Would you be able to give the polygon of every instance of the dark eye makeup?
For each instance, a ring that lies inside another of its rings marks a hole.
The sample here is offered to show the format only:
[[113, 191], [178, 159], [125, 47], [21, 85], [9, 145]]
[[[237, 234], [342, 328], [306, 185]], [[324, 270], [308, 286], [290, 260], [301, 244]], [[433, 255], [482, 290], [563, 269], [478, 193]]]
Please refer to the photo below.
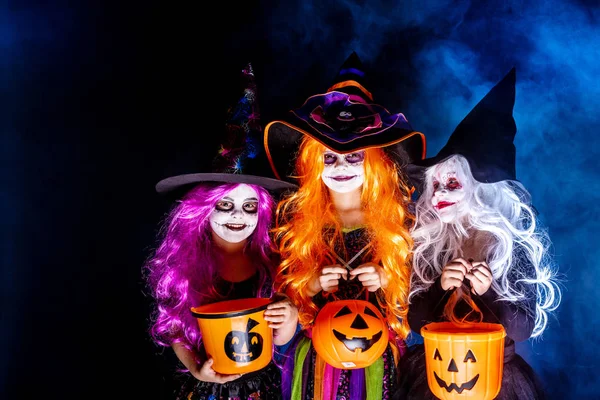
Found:
[[[365, 154], [364, 150], [359, 152], [356, 152], [343, 155], [346, 162], [350, 164], [357, 164], [363, 162], [365, 158]], [[332, 165], [336, 163], [338, 159], [338, 155], [331, 153], [324, 153], [324, 165]]]
[[[215, 208], [217, 211], [228, 212], [234, 210], [234, 203], [230, 201], [222, 200], [216, 203]], [[242, 206], [243, 211], [249, 214], [254, 214], [258, 212], [258, 202], [254, 201], [244, 202]]]

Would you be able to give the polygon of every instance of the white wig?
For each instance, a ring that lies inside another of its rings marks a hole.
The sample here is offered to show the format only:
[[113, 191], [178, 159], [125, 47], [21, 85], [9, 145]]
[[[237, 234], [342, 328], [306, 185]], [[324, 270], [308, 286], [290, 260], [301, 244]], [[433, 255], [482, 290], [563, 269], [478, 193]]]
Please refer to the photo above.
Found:
[[[489, 232], [495, 239], [487, 251], [486, 261], [493, 274], [492, 290], [498, 295], [498, 301], [519, 302], [536, 293], [535, 325], [531, 337], [540, 336], [548, 323], [548, 314], [554, 311], [561, 302], [561, 294], [556, 271], [549, 252], [550, 241], [546, 231], [538, 227], [535, 211], [531, 205], [530, 195], [519, 181], [502, 181], [494, 183], [480, 183], [473, 178], [469, 164], [463, 156], [454, 155], [426, 170], [423, 192], [416, 203], [416, 222], [411, 234], [415, 242], [413, 257], [413, 276], [409, 298], [429, 288], [441, 274], [443, 267], [451, 260], [462, 256], [462, 246], [472, 230]], [[463, 218], [446, 224], [441, 221], [432, 204], [434, 173], [438, 167], [453, 163], [454, 170], [466, 193], [464, 200], [467, 212]]]

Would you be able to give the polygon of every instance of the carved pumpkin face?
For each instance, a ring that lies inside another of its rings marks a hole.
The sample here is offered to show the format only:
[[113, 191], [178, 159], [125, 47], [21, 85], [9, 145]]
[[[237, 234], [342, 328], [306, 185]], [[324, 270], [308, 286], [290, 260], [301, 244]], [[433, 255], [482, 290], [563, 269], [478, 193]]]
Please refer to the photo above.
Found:
[[363, 300], [340, 300], [327, 303], [318, 313], [312, 329], [312, 339], [313, 345], [318, 354], [330, 365], [342, 369], [364, 368], [370, 365], [381, 356], [387, 347], [389, 335], [386, 321], [379, 310], [372, 304]]
[[496, 324], [479, 323], [466, 327], [459, 327], [450, 323], [433, 323], [425, 326], [421, 332], [424, 338], [424, 342], [428, 382], [431, 392], [441, 399], [454, 399], [475, 398], [484, 400], [489, 399], [494, 399], [499, 392], [502, 378], [505, 333], [502, 325]]
[[263, 346], [263, 337], [258, 333], [249, 332], [260, 323], [250, 318], [249, 318], [245, 331], [230, 331], [226, 336], [224, 342], [224, 349], [225, 353], [230, 359], [239, 363], [246, 363], [258, 358], [262, 354]]

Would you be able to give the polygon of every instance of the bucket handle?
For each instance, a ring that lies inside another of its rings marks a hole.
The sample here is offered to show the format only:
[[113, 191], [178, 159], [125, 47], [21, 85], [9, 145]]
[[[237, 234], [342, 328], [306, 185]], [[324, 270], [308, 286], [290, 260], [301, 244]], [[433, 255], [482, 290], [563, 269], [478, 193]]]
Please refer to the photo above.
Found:
[[[446, 298], [449, 294], [453, 293], [456, 289], [457, 288], [453, 288], [451, 289], [446, 291], [442, 297], [435, 306], [434, 310], [438, 308], [438, 307]], [[477, 297], [481, 298], [481, 296], [472, 290], [472, 288], [463, 280], [462, 284], [462, 288], [467, 290], [468, 292]], [[494, 316], [497, 321], [497, 322], [501, 324], [500, 318], [490, 309], [484, 301], [480, 301], [490, 313]], [[468, 260], [471, 262], [474, 260], [470, 259]], [[491, 290], [491, 286], [490, 289], [488, 290]]]
[[[371, 246], [371, 242], [369, 242], [348, 261], [347, 262], [338, 255], [335, 251], [331, 251], [340, 263], [346, 268], [348, 272], [352, 270], [350, 265], [362, 254]], [[364, 287], [357, 295], [357, 300], [365, 292], [365, 300], [369, 301], [368, 300], [369, 296], [368, 292], [366, 292]], [[332, 297], [336, 300], [340, 300], [335, 295], [335, 293], [331, 293]]]

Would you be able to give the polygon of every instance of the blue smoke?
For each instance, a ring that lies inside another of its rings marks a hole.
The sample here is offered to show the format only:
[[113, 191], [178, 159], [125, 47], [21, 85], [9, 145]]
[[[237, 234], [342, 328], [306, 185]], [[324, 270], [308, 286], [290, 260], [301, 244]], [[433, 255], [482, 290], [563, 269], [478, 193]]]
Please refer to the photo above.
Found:
[[[600, 100], [600, 10], [596, 1], [518, 0], [464, 1], [436, 0], [391, 1], [340, 1], [290, 0], [284, 1], [240, 2], [230, 7], [248, 7], [247, 18], [233, 21], [223, 43], [227, 61], [240, 66], [251, 61], [256, 74], [263, 124], [300, 105], [310, 95], [327, 90], [341, 63], [355, 50], [367, 67], [375, 100], [393, 112], [403, 112], [414, 127], [428, 136], [428, 157], [437, 153], [457, 124], [511, 67], [517, 66], [517, 93], [515, 117], [519, 131], [515, 140], [517, 151], [517, 175], [530, 192], [553, 241], [554, 257], [564, 277], [563, 301], [542, 339], [517, 344], [517, 349], [541, 377], [552, 399], [597, 398], [600, 388], [595, 375], [600, 368], [600, 318], [596, 306], [600, 301], [597, 285], [600, 280], [599, 214]], [[92, 147], [82, 132], [73, 143], [61, 126], [42, 132], [19, 132], [17, 124], [42, 116], [48, 119], [61, 110], [58, 105], [75, 86], [85, 83], [91, 90], [112, 73], [112, 63], [126, 63], [121, 52], [112, 59], [99, 59], [96, 39], [103, 34], [116, 42], [121, 38], [106, 26], [95, 25], [103, 10], [66, 7], [21, 1], [0, 9], [0, 66], [2, 73], [0, 88], [11, 96], [2, 103], [2, 160], [17, 166], [6, 173], [2, 204], [11, 213], [5, 213], [2, 235], [3, 243], [2, 293], [16, 301], [3, 312], [3, 343], [14, 343], [23, 333], [21, 310], [30, 307], [31, 276], [51, 274], [30, 266], [35, 254], [12, 246], [16, 240], [38, 243], [37, 253], [58, 259], [60, 253], [48, 239], [54, 209], [72, 213], [75, 200], [62, 207], [63, 198], [43, 196], [49, 204], [30, 206], [27, 202], [41, 197], [34, 188], [45, 183], [53, 194], [58, 177], [69, 183], [77, 180], [77, 169], [88, 163], [87, 150]], [[0, 391], [16, 372], [14, 365], [22, 356], [18, 346], [9, 347], [0, 361]], [[153, 26], [174, 43], [183, 38], [170, 36], [169, 26]], [[99, 76], [84, 76], [83, 67], [98, 64]], [[26, 215], [37, 236], [23, 224]], [[91, 120], [103, 122], [102, 117], [90, 112]], [[134, 54], [136, 41], [126, 37]], [[35, 158], [37, 168], [24, 169]], [[129, 20], [143, 19], [142, 10]], [[130, 94], [133, 89], [125, 85], [121, 90]], [[190, 38], [195, 45], [205, 37]], [[76, 166], [64, 164], [74, 158]], [[49, 148], [59, 153], [51, 158]]]
[[517, 96], [514, 115], [519, 129], [516, 138], [518, 179], [530, 190], [542, 221], [551, 235], [555, 260], [564, 278], [563, 300], [542, 339], [518, 344], [518, 350], [539, 374], [552, 398], [592, 398], [600, 392], [594, 376], [600, 367], [597, 284], [600, 280], [599, 214], [600, 186], [598, 163], [600, 148], [600, 37], [598, 4], [581, 1], [437, 1], [342, 1], [329, 6], [320, 1], [289, 1], [265, 11], [269, 45], [278, 63], [255, 68], [267, 78], [260, 87], [265, 116], [271, 95], [280, 98], [287, 90], [290, 101], [283, 107], [281, 99], [270, 108], [274, 115], [299, 105], [308, 95], [325, 91], [344, 59], [353, 51], [357, 52], [375, 79], [374, 99], [392, 112], [403, 112], [416, 130], [426, 133], [428, 143], [428, 156], [436, 155], [454, 128], [471, 109], [514, 65], [517, 69]]

